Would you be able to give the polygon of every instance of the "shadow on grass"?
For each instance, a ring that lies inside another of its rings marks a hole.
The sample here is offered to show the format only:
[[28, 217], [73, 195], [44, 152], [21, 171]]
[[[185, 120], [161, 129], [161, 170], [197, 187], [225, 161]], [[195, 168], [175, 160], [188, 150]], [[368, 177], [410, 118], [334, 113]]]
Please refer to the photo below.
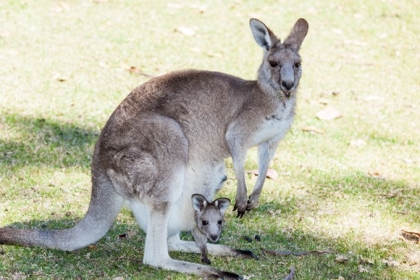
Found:
[[99, 135], [99, 131], [91, 128], [84, 128], [72, 123], [63, 123], [39, 117], [27, 117], [14, 114], [3, 114], [2, 125], [7, 128], [2, 130], [5, 133], [9, 131], [13, 131], [13, 136], [4, 135], [0, 141], [0, 166], [5, 165], [19, 168], [23, 166], [33, 165], [37, 166], [64, 167], [76, 166], [89, 167], [91, 163], [91, 158], [93, 151], [93, 147]]
[[[415, 279], [416, 272], [386, 265], [383, 261], [394, 254], [392, 249], [403, 244], [372, 245], [344, 234], [338, 237], [333, 237], [316, 233], [299, 226], [300, 220], [292, 220], [299, 214], [306, 216], [308, 209], [300, 210], [300, 199], [287, 199], [281, 202], [264, 203], [263, 197], [260, 206], [242, 219], [233, 218], [233, 213], [228, 215], [227, 226], [219, 243], [236, 248], [251, 250], [260, 256], [260, 261], [229, 258], [211, 256], [213, 267], [248, 275], [254, 275], [253, 279], [282, 279], [293, 265], [296, 269], [296, 279], [337, 279], [341, 276], [346, 279]], [[129, 231], [142, 232], [134, 222], [116, 222], [109, 233], [95, 245], [70, 253], [53, 250], [33, 249], [12, 247], [6, 250], [1, 259], [10, 258], [14, 261], [3, 261], [3, 274], [10, 276], [17, 268], [26, 275], [35, 277], [41, 270], [44, 276], [54, 276], [60, 278], [83, 276], [88, 278], [99, 277], [120, 276], [125, 273], [133, 277], [144, 277], [149, 276], [155, 279], [167, 279], [167, 277], [179, 277], [179, 274], [155, 269], [141, 264], [145, 233], [139, 233], [130, 238], [119, 238], [120, 234]], [[404, 188], [403, 182], [394, 182], [367, 178], [358, 173], [342, 177], [335, 177], [328, 174], [317, 174], [324, 178], [318, 182], [323, 191], [314, 188], [314, 193], [307, 193], [321, 205], [333, 201], [338, 203], [364, 196], [372, 198], [375, 203], [381, 203], [384, 207], [381, 211], [390, 210], [400, 202], [376, 197], [376, 191], [385, 192], [396, 187]], [[74, 221], [65, 218], [61, 220], [33, 221], [26, 223], [16, 223], [9, 226], [24, 228], [59, 229], [73, 226]], [[273, 256], [262, 253], [261, 247], [269, 250], [291, 251], [332, 250], [331, 254], [298, 257], [294, 256]], [[199, 262], [198, 254], [170, 253], [174, 258], [194, 262]], [[338, 182], [348, 185], [340, 189], [349, 195], [345, 198], [330, 195], [336, 190]], [[262, 240], [249, 242], [242, 238], [246, 234], [252, 237], [258, 233]], [[343, 255], [348, 259], [341, 263], [336, 261], [337, 255]], [[183, 237], [191, 240], [191, 236], [184, 234]], [[409, 219], [416, 218], [410, 214]], [[315, 211], [308, 215], [316, 215]]]
[[[241, 249], [251, 249], [260, 255], [260, 262], [236, 259], [227, 265], [226, 258], [212, 257], [214, 266], [241, 273], [261, 275], [262, 279], [279, 279], [293, 264], [296, 268], [296, 278], [301, 279], [337, 279], [339, 275], [347, 279], [410, 279], [411, 272], [406, 272], [407, 278], [396, 268], [387, 266], [381, 261], [387, 257], [392, 245], [385, 249], [378, 245], [367, 244], [345, 235], [338, 238], [311, 234], [296, 226], [300, 221], [294, 221], [296, 227], [289, 232], [285, 223], [280, 221], [276, 215], [293, 217], [299, 213], [303, 216], [316, 216], [319, 205], [334, 203], [338, 205], [354, 200], [366, 201], [374, 205], [381, 205], [378, 209], [393, 218], [409, 222], [418, 222], [418, 215], [420, 208], [415, 198], [420, 196], [420, 189], [409, 186], [404, 181], [392, 181], [366, 177], [365, 174], [355, 171], [339, 176], [329, 172], [313, 171], [311, 186], [305, 197], [286, 199], [280, 202], [264, 203], [264, 196], [259, 207], [247, 215], [244, 220], [229, 219], [227, 233], [223, 236], [221, 243]], [[119, 239], [118, 235], [129, 230], [141, 231], [136, 225], [117, 223], [107, 235], [95, 246], [69, 253], [52, 250], [10, 248], [0, 258], [4, 260], [8, 257], [14, 261], [2, 261], [1, 274], [11, 276], [16, 270], [34, 277], [42, 271], [44, 277], [53, 276], [60, 278], [82, 276], [87, 277], [105, 277], [111, 275], [119, 275], [123, 271], [129, 274], [144, 276], [149, 275], [155, 279], [165, 279], [168, 273], [145, 267], [138, 271], [141, 260], [139, 253], [144, 249], [144, 233], [129, 239]], [[29, 118], [16, 115], [3, 115], [4, 125], [15, 131], [17, 136], [7, 140], [0, 140], [0, 166], [11, 165], [18, 168], [29, 165], [40, 166], [63, 167], [76, 166], [89, 167], [94, 144], [100, 132], [94, 129], [82, 128], [74, 124], [65, 124], [41, 118]], [[275, 250], [333, 250], [334, 254], [318, 256], [295, 257], [291, 256], [283, 257], [263, 255], [259, 247]], [[61, 220], [33, 221], [26, 223], [16, 223], [9, 226], [23, 228], [57, 229], [74, 226], [74, 221], [66, 218]], [[173, 257], [195, 262], [199, 262], [199, 257], [195, 254], [174, 253]], [[262, 242], [247, 243], [240, 237], [245, 234], [252, 235], [261, 234]], [[315, 200], [314, 209], [301, 208], [301, 199]], [[336, 254], [346, 254], [348, 260], [342, 264], [335, 263]], [[359, 271], [359, 265], [367, 267], [369, 271], [363, 273]], [[373, 259], [372, 263], [364, 264], [362, 259]], [[239, 271], [238, 266], [244, 270]]]

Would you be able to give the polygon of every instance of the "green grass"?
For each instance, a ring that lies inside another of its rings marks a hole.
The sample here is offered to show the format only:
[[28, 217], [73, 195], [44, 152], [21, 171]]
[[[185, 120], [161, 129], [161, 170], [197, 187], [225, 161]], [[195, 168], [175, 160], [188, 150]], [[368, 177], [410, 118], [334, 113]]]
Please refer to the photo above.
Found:
[[[131, 89], [148, 80], [147, 76], [128, 72], [131, 66], [153, 76], [179, 69], [192, 68], [220, 71], [254, 80], [262, 52], [253, 40], [248, 25], [249, 17], [259, 17], [283, 39], [299, 17], [307, 18], [311, 28], [301, 50], [304, 72], [301, 83], [296, 122], [280, 146], [271, 166], [280, 174], [276, 180], [267, 180], [259, 206], [242, 219], [236, 219], [233, 212], [228, 211], [226, 227], [220, 242], [238, 248], [251, 249], [261, 257], [259, 261], [230, 258], [210, 257], [214, 266], [258, 279], [282, 279], [294, 265], [297, 279], [420, 279], [420, 245], [402, 238], [401, 230], [420, 231], [420, 148], [420, 110], [420, 36], [420, 8], [416, 0], [396, 1], [233, 1], [97, 1], [33, 1], [4, 0], [0, 4], [0, 226], [51, 228], [70, 227], [84, 215], [88, 205], [90, 190], [90, 160], [96, 139], [110, 114]], [[107, 236], [93, 246], [71, 253], [43, 249], [0, 246], [0, 279], [112, 279], [120, 276], [126, 279], [198, 279], [195, 277], [151, 268], [142, 264], [145, 235], [138, 228], [130, 212], [124, 210]], [[263, 254], [260, 248], [287, 251], [332, 250], [332, 254], [277, 257]], [[232, 164], [228, 159], [228, 180], [220, 195], [234, 198], [236, 185]], [[314, 115], [326, 107], [335, 107], [344, 117], [331, 121], [319, 121]], [[199, 256], [194, 254], [171, 253], [173, 257], [199, 263]], [[254, 148], [248, 154], [246, 170], [258, 167]], [[176, 30], [183, 25], [194, 30], [195, 36], [187, 36]], [[323, 130], [324, 134], [308, 133], [301, 129], [310, 125]], [[133, 238], [121, 239], [119, 235], [128, 231], [137, 231]], [[261, 241], [248, 243], [243, 237], [261, 235]], [[342, 264], [335, 261], [340, 254], [349, 259]], [[249, 190], [257, 179], [248, 175]], [[360, 146], [349, 144], [356, 140], [364, 140]], [[192, 239], [186, 232], [183, 238]], [[391, 260], [399, 264], [393, 267]]]

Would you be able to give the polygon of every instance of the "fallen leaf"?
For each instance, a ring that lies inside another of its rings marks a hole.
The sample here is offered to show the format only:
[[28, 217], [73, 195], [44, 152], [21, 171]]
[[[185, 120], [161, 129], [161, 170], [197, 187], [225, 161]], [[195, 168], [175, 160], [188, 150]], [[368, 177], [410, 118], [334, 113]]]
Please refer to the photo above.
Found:
[[302, 131], [307, 132], [314, 132], [320, 134], [325, 134], [323, 133], [325, 132], [320, 129], [314, 126], [305, 126], [307, 127], [303, 127], [302, 130]]
[[329, 100], [321, 98], [321, 99], [318, 100], [319, 103], [325, 105], [327, 105], [329, 102]]
[[396, 267], [400, 265], [400, 263], [398, 261], [394, 260], [391, 258], [383, 260], [383, 263], [387, 266], [392, 267]]
[[210, 57], [222, 58], [222, 55], [218, 53], [207, 52], [206, 55]]
[[347, 257], [343, 255], [337, 255], [335, 259], [335, 262], [340, 263], [344, 263], [348, 261], [348, 257]]
[[[272, 179], [274, 180], [278, 178], [278, 173], [273, 169], [268, 169], [266, 176], [267, 178]], [[247, 173], [250, 173], [256, 176], [260, 175], [259, 174], [258, 170], [254, 169], [254, 170], [247, 171]]]
[[341, 112], [336, 109], [330, 107], [328, 108], [327, 108], [318, 112], [316, 115], [317, 118], [321, 120], [331, 120], [336, 119], [342, 117], [342, 116]]
[[268, 169], [266, 176], [267, 177], [274, 180], [278, 178], [278, 173], [273, 169]]
[[398, 190], [393, 190], [388, 193], [382, 194], [379, 195], [386, 197], [387, 198], [392, 198], [397, 196], [400, 195], [400, 191]]
[[180, 26], [176, 28], [176, 32], [177, 31], [184, 35], [189, 36], [193, 36], [195, 35], [195, 31], [192, 28], [184, 26]]
[[375, 171], [368, 171], [369, 178], [370, 177], [377, 179], [386, 179], [379, 173], [381, 172]]
[[420, 233], [416, 232], [414, 232], [402, 230], [402, 231], [401, 235], [407, 240], [417, 242], [415, 243], [420, 243]]
[[361, 273], [369, 272], [369, 269], [364, 267], [361, 265], [358, 266], [358, 271]]
[[68, 78], [63, 76], [57, 75], [56, 76], [55, 74], [54, 79], [60, 82], [64, 82], [68, 80]]
[[154, 76], [143, 72], [142, 70], [135, 66], [130, 66], [128, 70], [130, 73], [135, 74], [136, 74], [148, 77], [154, 77]]

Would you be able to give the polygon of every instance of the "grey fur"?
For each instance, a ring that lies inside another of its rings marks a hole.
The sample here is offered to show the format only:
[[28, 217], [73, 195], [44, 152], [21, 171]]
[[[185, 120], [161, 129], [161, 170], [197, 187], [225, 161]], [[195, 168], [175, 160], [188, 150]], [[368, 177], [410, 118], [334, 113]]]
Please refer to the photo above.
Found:
[[212, 242], [217, 242], [221, 234], [224, 223], [224, 214], [230, 203], [230, 200], [227, 198], [218, 198], [212, 202], [208, 202], [205, 197], [199, 194], [192, 194], [192, 201], [193, 207], [195, 211], [195, 225], [192, 231], [193, 236], [195, 241], [201, 252], [201, 258], [202, 262], [209, 264], [211, 263], [208, 257], [208, 252], [206, 244], [208, 238]]
[[[235, 208], [241, 218], [246, 211], [257, 206], [270, 160], [274, 155], [277, 146], [292, 124], [296, 103], [296, 92], [301, 73], [299, 49], [308, 29], [308, 23], [303, 19], [298, 20], [284, 44], [260, 21], [251, 18], [250, 25], [255, 39], [264, 51], [263, 60], [256, 81], [249, 81], [223, 73], [192, 70], [174, 72], [152, 79], [133, 90], [112, 114], [102, 131], [96, 144], [92, 162], [92, 196], [87, 214], [74, 228], [48, 231], [10, 228], [0, 228], [0, 244], [13, 244], [25, 246], [37, 246], [71, 251], [88, 245], [98, 240], [109, 231], [125, 200], [130, 205], [140, 226], [146, 233], [143, 262], [156, 267], [208, 277], [232, 279], [241, 279], [237, 274], [221, 271], [211, 267], [171, 259], [167, 249], [201, 253], [196, 243], [179, 240], [179, 232], [194, 229], [194, 210], [191, 204], [191, 194], [200, 193], [210, 202], [224, 178], [224, 160], [231, 155], [237, 179], [237, 190]], [[252, 192], [248, 199], [245, 181], [244, 166], [247, 149], [258, 145], [259, 163], [259, 176]], [[208, 244], [208, 253], [219, 255], [238, 255], [238, 251], [222, 245]]]

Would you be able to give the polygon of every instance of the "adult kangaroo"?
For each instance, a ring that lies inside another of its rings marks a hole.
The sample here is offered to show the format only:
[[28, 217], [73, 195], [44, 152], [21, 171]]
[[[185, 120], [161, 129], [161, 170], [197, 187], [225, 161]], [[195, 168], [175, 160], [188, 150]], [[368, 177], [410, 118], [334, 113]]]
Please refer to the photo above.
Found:
[[[0, 229], [0, 244], [13, 244], [25, 246], [37, 246], [71, 251], [89, 245], [104, 236], [110, 228], [124, 203], [128, 202], [140, 226], [146, 233], [143, 263], [148, 265], [207, 277], [241, 279], [237, 274], [221, 271], [213, 267], [171, 259], [167, 250], [177, 250], [201, 253], [196, 243], [179, 240], [179, 232], [193, 229], [195, 225], [194, 210], [191, 204], [191, 196], [197, 192], [210, 201], [225, 179], [224, 160], [231, 155], [237, 180], [237, 191], [234, 209], [239, 217], [257, 205], [269, 164], [280, 141], [285, 135], [293, 121], [296, 102], [296, 92], [302, 72], [299, 49], [308, 31], [308, 22], [302, 18], [297, 21], [287, 38], [282, 43], [265, 24], [256, 19], [250, 19], [250, 25], [255, 41], [263, 50], [263, 58], [256, 81], [249, 81], [223, 73], [192, 70], [174, 72], [154, 78], [134, 89], [116, 109], [104, 127], [95, 146], [92, 164], [92, 191], [90, 204], [86, 216], [72, 228], [59, 230], [43, 230], [4, 228]], [[244, 164], [247, 150], [258, 144], [259, 164], [259, 177], [248, 199], [244, 171]], [[224, 245], [208, 244], [209, 254], [250, 256], [249, 251], [234, 250]]]

